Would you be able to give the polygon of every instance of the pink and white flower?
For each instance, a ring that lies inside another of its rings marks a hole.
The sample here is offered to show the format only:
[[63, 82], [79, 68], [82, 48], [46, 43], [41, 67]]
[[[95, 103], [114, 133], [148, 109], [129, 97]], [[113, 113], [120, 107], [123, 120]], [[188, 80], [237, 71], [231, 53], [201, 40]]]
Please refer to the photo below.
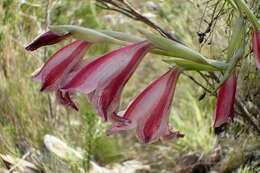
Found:
[[70, 106], [76, 110], [78, 110], [78, 109], [75, 104], [76, 103], [73, 103], [68, 94], [62, 95], [62, 94], [58, 89], [60, 88], [61, 84], [61, 83], [74, 68], [78, 66], [86, 52], [91, 45], [92, 44], [84, 41], [78, 40], [77, 40], [62, 48], [49, 58], [39, 70], [39, 71], [35, 73], [32, 77], [32, 79], [36, 81], [40, 81], [42, 84], [40, 91], [55, 91], [59, 102], [62, 104]]
[[107, 131], [108, 135], [118, 131], [131, 129], [136, 127], [138, 139], [144, 143], [149, 143], [157, 140], [161, 137], [164, 139], [169, 139], [183, 137], [184, 135], [177, 132], [172, 132], [169, 123], [168, 125], [170, 111], [176, 85], [179, 76], [182, 70], [181, 68], [176, 67], [171, 69], [156, 80], [151, 83], [146, 89], [133, 100], [126, 110], [122, 113], [122, 117], [125, 121], [114, 122], [111, 128]]
[[77, 40], [62, 48], [49, 58], [45, 64], [43, 66], [37, 73], [32, 76], [33, 80], [39, 81], [43, 83], [41, 90], [42, 91], [52, 91], [57, 90], [60, 86], [61, 82], [68, 73], [81, 61], [87, 50], [90, 46], [92, 44], [84, 41], [78, 40]]
[[152, 44], [147, 41], [144, 41], [136, 43], [118, 49], [104, 55], [88, 62], [69, 75], [63, 82], [60, 90], [64, 95], [68, 94], [81, 93], [88, 94], [89, 102], [94, 105], [98, 113], [103, 119], [105, 121], [109, 120], [118, 119], [118, 117], [113, 113], [118, 112], [120, 103], [120, 99], [123, 88], [141, 61], [148, 51], [152, 48]]

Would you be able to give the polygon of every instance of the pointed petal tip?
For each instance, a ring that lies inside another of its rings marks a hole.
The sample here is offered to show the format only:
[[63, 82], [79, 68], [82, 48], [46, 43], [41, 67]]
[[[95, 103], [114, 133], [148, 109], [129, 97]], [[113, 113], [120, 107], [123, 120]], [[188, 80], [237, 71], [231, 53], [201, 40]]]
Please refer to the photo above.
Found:
[[109, 136], [117, 132], [122, 131], [128, 130], [134, 128], [135, 126], [135, 124], [133, 123], [117, 122], [113, 122], [113, 124], [108, 130], [107, 128], [106, 134]]
[[56, 97], [58, 102], [63, 105], [66, 106], [67, 106], [78, 112], [79, 110], [79, 109], [72, 99], [71, 100], [70, 93], [61, 91], [59, 88], [56, 92]]
[[[177, 132], [170, 132], [172, 131], [168, 132], [168, 134], [166, 134], [163, 136], [161, 136], [161, 140], [165, 140], [168, 141], [174, 139], [182, 138], [186, 135], [179, 133], [181, 132], [175, 131]], [[144, 144], [148, 144], [158, 141], [158, 139], [153, 139], [152, 136], [145, 136], [141, 138], [139, 138], [139, 141]]]
[[43, 84], [41, 88], [40, 87], [40, 92], [43, 92], [47, 87], [47, 85]]
[[131, 122], [132, 121], [122, 116], [120, 116], [115, 113], [113, 113], [111, 118], [112, 118], [113, 121], [124, 124], [130, 124]]
[[107, 136], [111, 136], [113, 134], [122, 130], [124, 130], [124, 128], [114, 125], [113, 125], [108, 129], [106, 130], [106, 134]]
[[164, 140], [168, 140], [180, 138], [184, 138], [182, 137], [186, 136], [178, 131], [173, 132], [171, 131], [167, 131], [169, 132], [162, 137]]
[[72, 108], [74, 110], [78, 112], [79, 110], [79, 109], [76, 105], [75, 103], [71, 103], [67, 105]]
[[31, 43], [27, 46], [26, 45], [25, 50], [29, 51], [33, 51], [36, 50], [41, 47], [44, 46], [55, 44], [65, 39], [70, 36], [72, 35], [70, 33], [64, 34], [61, 35], [61, 34], [51, 31], [48, 31], [44, 33], [38, 37]]
[[26, 46], [25, 49], [25, 50], [29, 51], [33, 51], [37, 49], [37, 48], [30, 44], [31, 45]]
[[40, 92], [51, 91], [53, 91], [53, 86], [47, 83], [48, 82], [43, 82], [43, 83], [40, 89]]
[[142, 139], [140, 139], [140, 142], [144, 143], [142, 144], [147, 144], [151, 142], [151, 137], [150, 136], [146, 136]]

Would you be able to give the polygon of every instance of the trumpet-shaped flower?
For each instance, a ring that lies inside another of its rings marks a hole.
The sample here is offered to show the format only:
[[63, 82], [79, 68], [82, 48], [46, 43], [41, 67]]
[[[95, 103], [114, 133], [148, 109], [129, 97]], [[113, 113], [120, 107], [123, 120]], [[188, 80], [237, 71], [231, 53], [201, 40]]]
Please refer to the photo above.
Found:
[[61, 34], [51, 31], [49, 31], [44, 33], [38, 37], [31, 43], [27, 46], [26, 47], [25, 49], [29, 51], [33, 51], [43, 46], [55, 44], [67, 38], [72, 35], [69, 33], [65, 34]]
[[256, 57], [256, 65], [259, 70], [260, 70], [260, 33], [257, 31], [253, 31], [252, 42], [253, 47], [253, 51]]
[[60, 86], [62, 80], [75, 68], [82, 59], [85, 54], [85, 53], [90, 46], [92, 44], [84, 41], [78, 40], [77, 40], [62, 48], [53, 55], [48, 60], [43, 66], [37, 73], [32, 76], [33, 80], [39, 81], [43, 83], [41, 90], [42, 91], [56, 91]]
[[122, 117], [125, 121], [114, 122], [111, 128], [107, 131], [108, 135], [109, 135], [117, 131], [126, 130], [136, 128], [138, 139], [144, 143], [149, 143], [157, 140], [161, 137], [164, 139], [169, 139], [182, 137], [185, 136], [177, 132], [172, 132], [170, 127], [168, 123], [171, 106], [173, 99], [175, 89], [178, 78], [182, 70], [178, 67], [176, 67], [171, 69], [156, 80], [151, 83], [142, 93], [138, 95], [123, 113]]
[[235, 97], [237, 81], [235, 71], [230, 77], [220, 88], [218, 93], [216, 106], [215, 117], [214, 128], [220, 127], [222, 124], [227, 123], [228, 123], [233, 120], [234, 116], [234, 107]]
[[121, 93], [125, 85], [135, 70], [142, 59], [152, 46], [148, 41], [142, 41], [113, 51], [107, 54], [93, 60], [78, 68], [78, 70], [70, 74], [64, 81], [60, 90], [64, 94], [62, 95], [77, 93], [81, 93], [88, 94], [89, 101], [93, 104], [96, 109], [98, 113], [105, 121], [114, 119], [118, 120], [121, 117], [113, 116], [115, 111], [117, 113], [119, 106]]

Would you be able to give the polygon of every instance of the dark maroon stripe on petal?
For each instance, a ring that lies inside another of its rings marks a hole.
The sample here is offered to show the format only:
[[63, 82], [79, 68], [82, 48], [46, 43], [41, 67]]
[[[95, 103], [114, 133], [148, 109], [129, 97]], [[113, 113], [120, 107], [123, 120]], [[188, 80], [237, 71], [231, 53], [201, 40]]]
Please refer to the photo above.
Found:
[[138, 42], [122, 48], [120, 48], [104, 55], [88, 63], [75, 72], [73, 76], [66, 81], [61, 88], [61, 90], [74, 92], [88, 94], [90, 103], [95, 107], [97, 113], [101, 116], [104, 121], [114, 121], [115, 119], [119, 120], [120, 117], [113, 116], [113, 112], [117, 112], [120, 104], [120, 99], [123, 88], [147, 52], [148, 52], [152, 45], [146, 41]]
[[84, 54], [81, 53], [84, 52], [88, 46], [89, 44], [86, 42], [80, 41], [76, 41], [65, 47], [68, 48], [74, 45], [74, 44], [78, 44], [76, 48], [71, 52], [68, 52], [67, 49], [62, 49], [62, 51], [58, 51], [59, 56], [56, 57], [60, 58], [60, 55], [64, 54], [63, 56], [65, 57], [64, 60], [59, 63], [58, 63], [55, 61], [54, 60], [55, 59], [57, 54], [54, 55], [51, 59], [53, 60], [50, 64], [48, 60], [43, 68], [45, 68], [45, 75], [43, 81], [43, 85], [41, 89], [42, 92], [48, 88], [54, 89], [60, 84], [56, 82], [61, 82], [65, 75], [71, 71], [76, 64], [80, 61]]

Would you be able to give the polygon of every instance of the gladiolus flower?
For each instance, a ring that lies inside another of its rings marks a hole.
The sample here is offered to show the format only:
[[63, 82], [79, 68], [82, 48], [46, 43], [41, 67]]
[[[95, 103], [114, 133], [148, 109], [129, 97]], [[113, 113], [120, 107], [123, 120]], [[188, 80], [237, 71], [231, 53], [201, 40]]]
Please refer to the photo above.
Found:
[[216, 106], [215, 117], [214, 128], [220, 127], [222, 124], [231, 122], [233, 120], [234, 116], [234, 105], [236, 89], [237, 81], [235, 71], [230, 77], [220, 88], [218, 93]]
[[168, 123], [171, 106], [177, 81], [182, 69], [177, 67], [171, 69], [149, 85], [142, 93], [137, 96], [134, 100], [128, 107], [126, 111], [125, 110], [122, 117], [129, 122], [114, 122], [111, 128], [107, 132], [108, 135], [118, 131], [131, 129], [136, 127], [137, 131], [137, 135], [140, 141], [144, 143], [149, 143], [157, 140], [161, 137], [165, 139], [179, 138], [185, 136], [177, 132], [172, 132], [170, 127]]
[[252, 39], [253, 51], [256, 57], [256, 65], [259, 70], [260, 70], [260, 33], [257, 31], [253, 31]]
[[67, 38], [72, 35], [70, 33], [64, 34], [60, 34], [52, 31], [48, 31], [36, 38], [33, 42], [28, 45], [25, 49], [29, 51], [33, 51], [43, 46], [55, 44]]
[[48, 60], [38, 72], [34, 75], [32, 76], [33, 80], [39, 81], [43, 83], [41, 90], [42, 91], [57, 91], [57, 96], [61, 103], [69, 105], [75, 109], [76, 109], [76, 107], [70, 99], [69, 95], [62, 95], [58, 90], [60, 87], [61, 81], [81, 62], [84, 55], [88, 48], [90, 47], [91, 43], [85, 42], [86, 41], [77, 40], [62, 48], [58, 51], [50, 58]]
[[123, 88], [135, 70], [142, 59], [152, 46], [152, 44], [147, 41], [142, 41], [113, 51], [107, 54], [93, 60], [80, 67], [76, 72], [71, 73], [63, 83], [60, 90], [64, 95], [66, 94], [81, 93], [88, 94], [89, 99], [96, 109], [98, 113], [105, 121], [109, 120], [118, 119], [113, 113], [118, 111], [120, 100], [120, 98]]

